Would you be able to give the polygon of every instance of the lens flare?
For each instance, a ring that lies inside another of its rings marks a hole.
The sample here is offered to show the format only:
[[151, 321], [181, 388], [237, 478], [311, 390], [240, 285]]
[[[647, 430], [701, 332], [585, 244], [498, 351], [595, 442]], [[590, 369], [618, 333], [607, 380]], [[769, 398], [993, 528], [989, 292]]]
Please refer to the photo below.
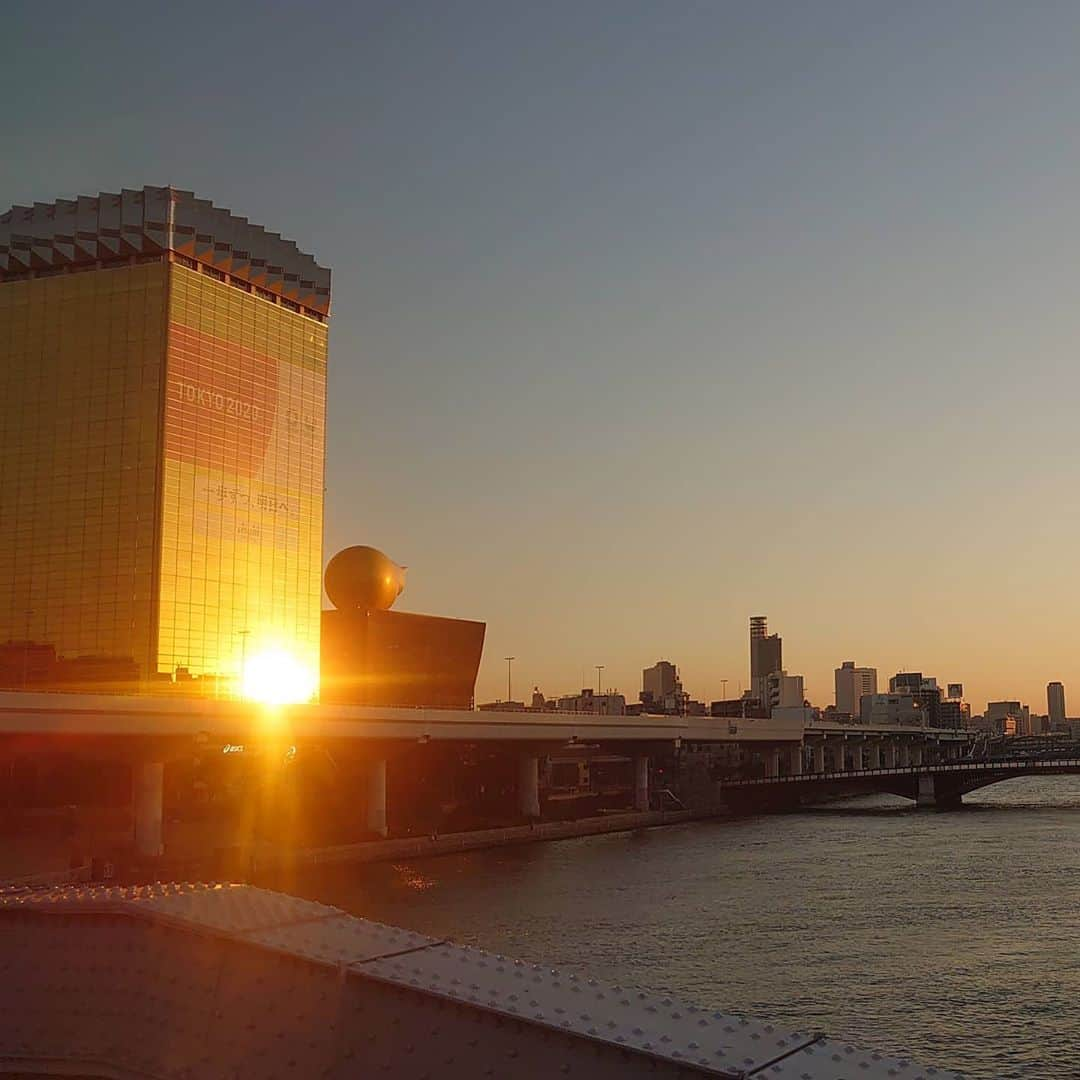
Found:
[[244, 667], [241, 689], [243, 698], [271, 705], [280, 705], [309, 702], [315, 695], [318, 681], [316, 673], [284, 649], [271, 648], [247, 658]]

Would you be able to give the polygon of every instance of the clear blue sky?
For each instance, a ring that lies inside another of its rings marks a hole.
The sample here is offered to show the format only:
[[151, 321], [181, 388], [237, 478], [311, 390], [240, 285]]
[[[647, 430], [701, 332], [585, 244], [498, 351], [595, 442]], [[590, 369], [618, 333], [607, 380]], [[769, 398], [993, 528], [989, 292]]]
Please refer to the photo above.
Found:
[[335, 270], [326, 549], [371, 542], [411, 568], [402, 608], [485, 619], [490, 627], [479, 696], [504, 692], [503, 654], [516, 653], [516, 691], [538, 683], [550, 694], [593, 683], [592, 664], [633, 697], [643, 668], [663, 655], [679, 663], [690, 691], [707, 698], [746, 679], [746, 617], [763, 612], [784, 636], [788, 670], [804, 672], [814, 700], [831, 701], [832, 668], [844, 659], [964, 681], [978, 711], [987, 697], [1022, 696], [1043, 707], [1045, 681], [1061, 677], [1080, 703], [1077, 444], [1080, 188], [1080, 6], [1061, 3], [838, 4], [606, 3], [37, 4], [7, 3], [0, 85], [0, 205], [166, 182], [191, 189], [289, 236]]

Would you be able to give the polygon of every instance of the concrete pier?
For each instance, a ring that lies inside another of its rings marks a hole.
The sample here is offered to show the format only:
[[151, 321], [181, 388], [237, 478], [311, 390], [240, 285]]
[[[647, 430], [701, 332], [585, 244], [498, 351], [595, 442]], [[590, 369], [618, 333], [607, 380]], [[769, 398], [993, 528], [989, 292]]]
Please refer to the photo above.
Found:
[[921, 809], [927, 808], [936, 809], [959, 809], [962, 804], [962, 797], [956, 786], [950, 783], [947, 776], [928, 774], [923, 774], [918, 776], [917, 807]]
[[158, 857], [164, 854], [163, 798], [164, 790], [164, 764], [160, 762], [136, 762], [132, 768], [132, 806], [134, 822], [134, 844], [136, 852], [142, 857]]
[[376, 758], [368, 764], [367, 789], [366, 826], [369, 831], [381, 837], [386, 837], [388, 833], [387, 800], [387, 764], [385, 758]]
[[650, 808], [650, 762], [647, 755], [639, 755], [634, 758], [634, 809], [639, 812], [647, 812]]
[[871, 739], [867, 741], [867, 768], [874, 770], [882, 768], [882, 747], [880, 739]]
[[519, 810], [522, 815], [531, 820], [538, 820], [540, 815], [538, 761], [537, 755], [525, 753], [519, 759], [518, 789], [519, 797]]
[[845, 761], [845, 742], [842, 736], [827, 739], [828, 772], [843, 772]]
[[850, 757], [850, 767], [845, 760], [845, 767], [850, 768], [851, 771], [861, 771], [863, 768], [863, 738], [849, 737], [846, 741], [846, 753], [845, 757]]

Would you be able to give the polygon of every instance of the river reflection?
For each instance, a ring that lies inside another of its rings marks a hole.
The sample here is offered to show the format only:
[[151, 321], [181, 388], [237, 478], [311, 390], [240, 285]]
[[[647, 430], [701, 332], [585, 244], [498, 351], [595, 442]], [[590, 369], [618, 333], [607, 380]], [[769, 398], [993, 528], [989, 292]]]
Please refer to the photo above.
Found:
[[907, 1054], [926, 1064], [954, 1067], [983, 1080], [1080, 1077], [1080, 969], [1075, 930], [1080, 876], [1080, 776], [1013, 780], [967, 796], [965, 809], [954, 812], [917, 812], [901, 801], [878, 796], [793, 815], [721, 821], [324, 872], [297, 885], [297, 891], [365, 916], [536, 961], [666, 991], [715, 1007], [802, 1027], [818, 1028], [884, 1052]]

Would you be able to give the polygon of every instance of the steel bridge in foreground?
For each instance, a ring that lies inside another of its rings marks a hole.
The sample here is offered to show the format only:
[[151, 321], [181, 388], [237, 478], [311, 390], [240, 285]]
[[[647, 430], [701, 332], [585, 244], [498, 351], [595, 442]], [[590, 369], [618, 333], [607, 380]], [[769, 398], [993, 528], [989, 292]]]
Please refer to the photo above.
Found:
[[484, 1077], [544, 1080], [562, 1076], [596, 1080], [720, 1077], [768, 1080], [942, 1080], [959, 1075], [872, 1053], [819, 1034], [750, 1020], [538, 964], [530, 964], [349, 915], [335, 908], [244, 885], [67, 886], [52, 890], [0, 890], [0, 1075], [88, 1076], [137, 1080], [298, 1080], [385, 1077], [390, 1080]]
[[818, 803], [832, 794], [839, 796], [859, 794], [886, 793], [910, 799], [919, 806], [946, 809], [959, 807], [965, 794], [1002, 781], [1023, 776], [1080, 774], [1080, 758], [990, 758], [894, 768], [876, 768], [835, 772], [799, 773], [753, 779], [723, 781], [719, 787], [721, 798], [735, 812], [752, 812], [794, 809], [808, 802]]

